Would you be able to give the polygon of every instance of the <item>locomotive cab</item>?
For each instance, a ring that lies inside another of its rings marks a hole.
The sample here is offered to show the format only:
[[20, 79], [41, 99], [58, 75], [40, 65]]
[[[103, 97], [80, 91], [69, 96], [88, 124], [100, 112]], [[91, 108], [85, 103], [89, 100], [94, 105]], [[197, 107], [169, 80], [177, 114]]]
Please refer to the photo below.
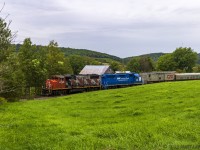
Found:
[[66, 89], [66, 80], [64, 76], [60, 75], [55, 75], [53, 76], [49, 79], [46, 80], [45, 87], [43, 89], [42, 94], [45, 95], [53, 95], [58, 94], [55, 92], [62, 92], [63, 89]]

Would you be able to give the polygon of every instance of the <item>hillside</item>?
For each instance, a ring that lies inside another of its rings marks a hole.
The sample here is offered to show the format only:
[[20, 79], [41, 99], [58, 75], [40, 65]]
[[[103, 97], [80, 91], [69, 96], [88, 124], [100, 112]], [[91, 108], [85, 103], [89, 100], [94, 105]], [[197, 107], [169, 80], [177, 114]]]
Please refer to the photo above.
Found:
[[149, 57], [154, 61], [156, 62], [159, 58], [161, 56], [167, 53], [149, 53], [151, 54], [147, 54], [136, 56], [128, 57], [123, 59], [124, 62], [127, 63], [133, 58], [138, 57]]
[[79, 49], [67, 48], [61, 47], [61, 49], [65, 54], [66, 56], [75, 55], [85, 56], [95, 58], [99, 58], [97, 59], [104, 58], [111, 59], [117, 61], [121, 61], [121, 58], [120, 58], [116, 56], [111, 55], [104, 53], [102, 53], [90, 50], [84, 49]]
[[[80, 49], [70, 48], [60, 47], [60, 49], [64, 52], [65, 56], [77, 55], [81, 56], [85, 56], [93, 58], [101, 62], [108, 62], [113, 61], [122, 62], [122, 59], [116, 56], [112, 55], [111, 55], [104, 53], [94, 51], [85, 49]], [[16, 50], [18, 51], [21, 45], [22, 44], [16, 44], [18, 45], [14, 45], [16, 46]]]
[[[90, 57], [95, 59], [100, 62], [107, 63], [112, 62], [110, 61], [115, 61], [120, 62], [126, 64], [133, 58], [136, 57], [142, 57], [146, 56], [151, 58], [152, 60], [156, 62], [159, 58], [161, 56], [167, 53], [152, 53], [136, 56], [131, 56], [126, 58], [122, 58], [112, 55], [111, 55], [104, 53], [93, 51], [94, 50], [80, 49], [70, 48], [60, 47], [60, 49], [64, 52], [65, 56], [77, 55]], [[200, 54], [198, 54], [198, 62], [196, 63], [200, 64]], [[16, 48], [18, 51], [21, 45], [19, 44], [18, 45], [17, 43]]]
[[188, 81], [184, 82], [172, 82], [162, 83], [126, 88], [111, 90], [98, 91], [42, 100], [28, 101], [9, 103], [0, 107], [0, 149], [52, 149], [56, 150], [65, 149], [124, 149], [129, 150], [136, 149], [140, 150], [171, 149], [195, 149], [199, 147], [200, 139], [200, 97], [199, 93], [200, 89], [200, 81]]

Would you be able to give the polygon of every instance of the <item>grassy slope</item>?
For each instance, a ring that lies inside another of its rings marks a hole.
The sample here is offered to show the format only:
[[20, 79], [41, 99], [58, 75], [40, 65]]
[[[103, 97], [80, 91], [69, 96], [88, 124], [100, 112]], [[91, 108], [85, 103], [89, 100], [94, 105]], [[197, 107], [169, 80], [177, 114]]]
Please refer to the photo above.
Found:
[[84, 93], [46, 100], [28, 101], [8, 104], [0, 107], [0, 149], [62, 149], [143, 149], [170, 149], [199, 148], [200, 138], [200, 97], [199, 93], [200, 89], [200, 81], [186, 81], [188, 82], [164, 83], [156, 84], [120, 89]]

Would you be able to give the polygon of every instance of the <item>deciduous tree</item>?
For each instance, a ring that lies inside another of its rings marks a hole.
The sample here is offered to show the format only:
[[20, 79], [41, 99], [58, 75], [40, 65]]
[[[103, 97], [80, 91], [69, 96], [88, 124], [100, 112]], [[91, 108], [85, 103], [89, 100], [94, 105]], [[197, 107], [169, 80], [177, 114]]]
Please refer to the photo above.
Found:
[[127, 70], [131, 71], [132, 72], [140, 72], [140, 67], [139, 58], [133, 58], [128, 62], [127, 66]]
[[174, 62], [173, 57], [173, 55], [171, 54], [166, 54], [162, 56], [158, 59], [157, 64], [157, 70], [166, 71], [172, 71], [176, 70], [176, 62]]
[[51, 41], [47, 47], [47, 57], [46, 61], [47, 67], [46, 65], [47, 69], [46, 67], [48, 73], [48, 77], [51, 77], [52, 75], [59, 74], [65, 74], [69, 73], [69, 74], [73, 73], [73, 71], [70, 63], [68, 58], [65, 57], [63, 52], [58, 48], [58, 44], [54, 41]]
[[172, 70], [179, 72], [192, 72], [192, 70], [195, 65], [197, 61], [197, 53], [193, 51], [189, 46], [189, 48], [185, 47], [179, 47], [171, 54], [167, 54], [165, 55], [160, 57], [157, 63], [157, 69], [164, 71], [174, 71]]
[[152, 59], [149, 57], [135, 57], [137, 58], [132, 58], [129, 62], [127, 66], [127, 69], [133, 72], [149, 72], [155, 69], [154, 68], [154, 67]]
[[189, 46], [189, 48], [185, 47], [180, 47], [178, 48], [172, 53], [174, 62], [176, 63], [176, 69], [179, 69], [187, 72], [191, 72], [193, 67], [195, 66], [197, 59], [197, 53], [193, 51]]

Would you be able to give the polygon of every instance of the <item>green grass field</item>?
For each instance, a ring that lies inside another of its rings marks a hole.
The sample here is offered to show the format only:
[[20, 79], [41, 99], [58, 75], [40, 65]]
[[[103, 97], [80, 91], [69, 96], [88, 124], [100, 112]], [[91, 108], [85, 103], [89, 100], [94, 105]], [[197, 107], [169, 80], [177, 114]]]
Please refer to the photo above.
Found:
[[89, 150], [98, 149], [102, 150], [127, 149], [133, 150], [137, 149], [141, 150], [184, 149], [200, 149], [200, 81], [188, 81], [184, 82], [162, 83], [126, 88], [77, 94], [56, 98], [52, 98], [44, 100], [36, 100], [10, 103], [0, 106], [0, 150], [18, 149], [25, 150], [49, 150], [82, 149]]

